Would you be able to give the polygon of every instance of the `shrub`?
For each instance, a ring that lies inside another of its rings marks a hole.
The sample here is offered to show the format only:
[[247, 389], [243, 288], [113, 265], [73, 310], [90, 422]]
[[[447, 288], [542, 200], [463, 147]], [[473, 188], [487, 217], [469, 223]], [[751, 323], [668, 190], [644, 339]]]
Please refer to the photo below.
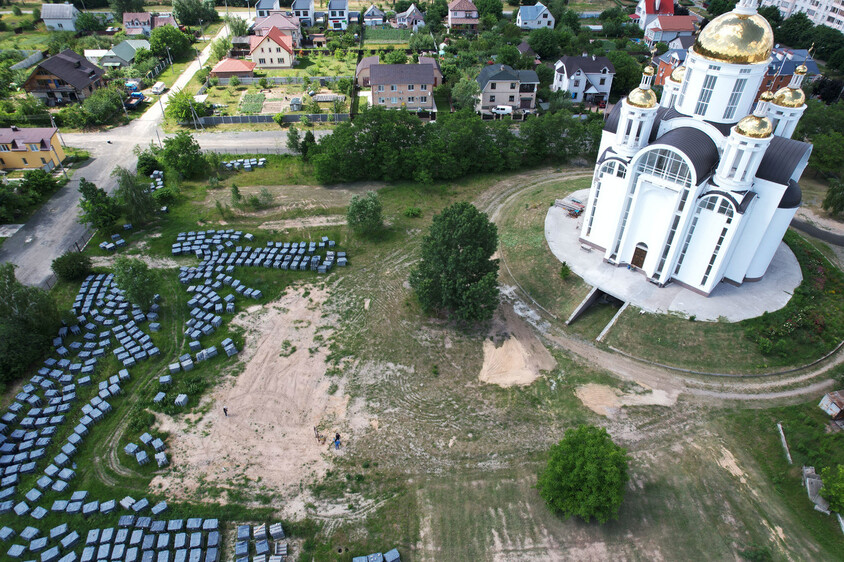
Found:
[[64, 281], [80, 281], [89, 275], [92, 269], [92, 263], [90, 257], [79, 252], [68, 252], [53, 260], [51, 268], [58, 278]]
[[406, 208], [403, 213], [405, 217], [412, 218], [418, 218], [422, 216], [422, 212], [421, 208], [417, 207], [411, 207]]
[[161, 164], [151, 150], [145, 150], [138, 155], [137, 170], [139, 174], [148, 177], [155, 171], [161, 169]]
[[232, 76], [229, 80], [229, 86], [235, 88], [241, 84], [240, 79], [236, 76]]
[[560, 274], [561, 279], [565, 281], [570, 276], [571, 272], [570, 266], [566, 263], [568, 262], [563, 261], [561, 265]]
[[210, 77], [208, 82], [210, 86], [215, 87], [219, 85], [219, 78], [215, 76], [211, 76], [213, 77]]
[[377, 193], [373, 191], [368, 191], [365, 196], [356, 195], [351, 198], [347, 214], [347, 220], [350, 227], [358, 233], [367, 234], [372, 234], [381, 229], [383, 225], [382, 210], [382, 205]]
[[171, 186], [168, 186], [153, 192], [153, 198], [157, 204], [161, 206], [168, 205], [174, 203], [177, 197], [178, 193], [177, 189]]
[[258, 82], [259, 87], [263, 89], [267, 88], [269, 84], [268, 79], [265, 77], [261, 77]]

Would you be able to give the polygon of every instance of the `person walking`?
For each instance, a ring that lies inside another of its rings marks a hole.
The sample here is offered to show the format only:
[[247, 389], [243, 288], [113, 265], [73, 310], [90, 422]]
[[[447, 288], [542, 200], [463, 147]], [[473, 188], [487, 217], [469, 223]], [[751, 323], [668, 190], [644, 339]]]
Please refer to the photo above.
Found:
[[227, 417], [228, 417], [228, 412], [227, 407], [223, 407], [224, 416]]
[[339, 450], [341, 443], [340, 433], [336, 433], [335, 436], [335, 440], [334, 442], [335, 446], [335, 450]]

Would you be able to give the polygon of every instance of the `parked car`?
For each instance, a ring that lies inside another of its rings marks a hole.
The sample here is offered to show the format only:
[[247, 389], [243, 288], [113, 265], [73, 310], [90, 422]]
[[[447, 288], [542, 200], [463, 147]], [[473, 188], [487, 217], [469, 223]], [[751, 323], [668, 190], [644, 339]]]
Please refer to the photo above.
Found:
[[514, 112], [512, 106], [502, 105], [498, 105], [491, 109], [491, 113], [498, 115], [510, 115]]
[[606, 108], [607, 104], [606, 100], [600, 100], [598, 103], [598, 107], [602, 109]]
[[151, 90], [153, 94], [158, 95], [162, 94], [166, 89], [166, 86], [164, 82], [158, 82], [155, 83]]

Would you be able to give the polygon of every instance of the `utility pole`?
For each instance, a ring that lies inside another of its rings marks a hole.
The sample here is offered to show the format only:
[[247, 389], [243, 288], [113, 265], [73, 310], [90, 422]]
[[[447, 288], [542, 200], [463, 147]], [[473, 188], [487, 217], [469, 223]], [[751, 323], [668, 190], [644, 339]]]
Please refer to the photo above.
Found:
[[62, 172], [63, 172], [65, 179], [69, 179], [65, 168], [61, 160], [58, 156], [54, 148], [51, 143], [51, 149], [60, 167]]
[[62, 147], [66, 146], [61, 133], [59, 129], [56, 126], [53, 114], [51, 112], [50, 114], [51, 126], [57, 129], [58, 134], [60, 139], [60, 143]]
[[157, 127], [155, 130], [156, 136], [158, 140], [159, 144], [160, 147], [163, 148], [163, 145], [158, 132], [158, 131]]

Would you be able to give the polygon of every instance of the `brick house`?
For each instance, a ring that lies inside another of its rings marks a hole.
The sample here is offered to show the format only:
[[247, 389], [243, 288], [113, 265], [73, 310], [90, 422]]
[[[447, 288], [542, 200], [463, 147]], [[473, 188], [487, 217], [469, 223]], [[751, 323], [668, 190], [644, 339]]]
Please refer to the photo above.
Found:
[[434, 78], [433, 66], [429, 64], [375, 64], [370, 67], [370, 87], [373, 106], [380, 106], [392, 109], [403, 109], [433, 113], [436, 109], [433, 98]]
[[295, 58], [292, 40], [289, 36], [282, 35], [278, 29], [272, 27], [265, 36], [250, 36], [250, 60], [255, 63], [261, 68], [287, 68], [292, 67]]
[[483, 115], [491, 115], [491, 109], [497, 106], [510, 106], [513, 110], [530, 111], [534, 110], [536, 106], [536, 97], [539, 81], [537, 73], [532, 70], [515, 70], [509, 66], [495, 64], [486, 66], [482, 69], [477, 79], [480, 90], [480, 96], [476, 103], [475, 111]]

